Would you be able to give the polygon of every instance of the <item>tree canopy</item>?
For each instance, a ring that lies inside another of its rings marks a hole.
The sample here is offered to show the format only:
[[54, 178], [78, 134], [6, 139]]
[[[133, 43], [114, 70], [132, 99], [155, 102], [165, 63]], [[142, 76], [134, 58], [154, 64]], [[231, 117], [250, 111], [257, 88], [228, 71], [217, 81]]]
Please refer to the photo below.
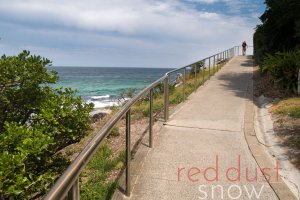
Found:
[[2, 56], [0, 60], [0, 199], [10, 199], [23, 198], [30, 199], [43, 194], [61, 171], [62, 164], [66, 163], [58, 153], [63, 148], [71, 144], [80, 140], [86, 134], [89, 129], [89, 113], [92, 109], [92, 105], [84, 103], [81, 98], [75, 96], [75, 91], [69, 88], [54, 89], [50, 86], [58, 80], [57, 72], [49, 70], [45, 67], [52, 64], [49, 60], [39, 56], [31, 55], [29, 51], [24, 51], [17, 56]]
[[262, 24], [257, 26], [256, 31], [254, 35], [254, 46], [255, 50], [254, 54], [257, 61], [260, 62], [264, 59], [267, 54], [273, 54], [280, 51], [289, 51], [297, 49], [300, 47], [300, 0], [265, 0], [266, 10], [260, 18]]

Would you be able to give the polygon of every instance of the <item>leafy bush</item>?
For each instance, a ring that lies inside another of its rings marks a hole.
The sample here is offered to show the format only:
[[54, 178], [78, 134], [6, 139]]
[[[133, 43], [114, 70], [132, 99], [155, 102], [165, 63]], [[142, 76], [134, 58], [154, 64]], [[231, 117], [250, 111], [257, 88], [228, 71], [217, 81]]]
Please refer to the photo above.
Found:
[[109, 136], [112, 137], [116, 137], [120, 135], [119, 130], [119, 128], [117, 127], [113, 127], [113, 128], [110, 133]]
[[2, 56], [0, 60], [0, 199], [31, 199], [42, 195], [49, 187], [60, 172], [62, 167], [67, 163], [57, 152], [68, 145], [78, 141], [86, 134], [89, 127], [88, 120], [92, 105], [88, 104], [84, 104], [80, 97], [75, 97], [73, 89], [53, 89], [48, 85], [55, 83], [58, 79], [57, 72], [54, 71], [48, 72], [46, 66], [51, 64], [50, 60], [36, 56], [32, 56], [28, 51], [24, 51], [17, 56]]
[[295, 93], [297, 89], [298, 73], [298, 72], [300, 68], [300, 50], [296, 51], [284, 52], [279, 52], [274, 55], [268, 55], [267, 57], [262, 64], [262, 71], [270, 73], [271, 77], [272, 77], [274, 85], [279, 86], [283, 88], [291, 91]]
[[274, 54], [280, 51], [289, 51], [294, 50], [300, 47], [300, 16], [299, 12], [300, 8], [299, 0], [266, 0], [265, 2], [266, 6], [266, 10], [260, 18], [262, 24], [257, 26], [253, 39], [254, 45], [254, 52], [256, 61], [260, 63], [264, 59], [267, 54]]

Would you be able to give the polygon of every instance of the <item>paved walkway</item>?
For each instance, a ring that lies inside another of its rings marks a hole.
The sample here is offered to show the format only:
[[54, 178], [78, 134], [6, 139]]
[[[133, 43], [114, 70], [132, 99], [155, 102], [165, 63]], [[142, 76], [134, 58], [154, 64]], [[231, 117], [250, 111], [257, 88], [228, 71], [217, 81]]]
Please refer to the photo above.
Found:
[[[162, 129], [154, 141], [154, 148], [140, 148], [132, 162], [132, 189], [130, 198], [126, 197], [118, 192], [114, 195], [114, 199], [151, 200], [215, 199], [278, 199], [277, 195], [265, 180], [246, 142], [244, 132], [244, 123], [247, 98], [247, 92], [251, 85], [252, 67], [252, 60], [248, 57], [237, 56], [229, 62], [213, 77], [189, 97], [190, 98], [172, 114], [169, 121]], [[266, 171], [267, 178], [274, 182], [276, 178], [276, 169], [272, 168]], [[257, 181], [253, 180], [255, 176], [257, 170]], [[258, 193], [256, 198], [253, 189]]]

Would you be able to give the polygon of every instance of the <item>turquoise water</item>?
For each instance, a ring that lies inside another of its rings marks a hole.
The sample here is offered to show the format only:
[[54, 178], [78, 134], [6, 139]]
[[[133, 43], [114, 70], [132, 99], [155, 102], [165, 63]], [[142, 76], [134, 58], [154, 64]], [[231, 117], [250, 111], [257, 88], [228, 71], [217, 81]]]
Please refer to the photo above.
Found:
[[81, 96], [88, 102], [93, 102], [96, 108], [111, 106], [119, 103], [117, 97], [121, 92], [127, 89], [136, 89], [140, 90], [164, 75], [164, 74], [172, 69], [168, 68], [124, 68], [102, 67], [48, 67], [57, 71], [60, 78], [58, 82], [54, 87], [70, 87], [77, 90], [77, 95]]

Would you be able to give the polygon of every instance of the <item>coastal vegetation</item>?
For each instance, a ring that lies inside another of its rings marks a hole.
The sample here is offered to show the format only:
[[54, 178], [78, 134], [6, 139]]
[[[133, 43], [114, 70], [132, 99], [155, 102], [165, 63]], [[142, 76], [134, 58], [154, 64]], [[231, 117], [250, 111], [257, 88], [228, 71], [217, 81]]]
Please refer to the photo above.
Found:
[[115, 155], [114, 154], [109, 144], [108, 143], [104, 143], [93, 157], [82, 174], [81, 177], [81, 181], [83, 185], [81, 189], [81, 199], [91, 200], [96, 199], [111, 199], [112, 196], [117, 185], [117, 180], [107, 180], [107, 179], [112, 171], [119, 171], [123, 168], [125, 161], [125, 151], [122, 151]]
[[2, 56], [0, 60], [0, 199], [33, 199], [42, 196], [69, 162], [59, 154], [60, 150], [73, 143], [80, 141], [89, 131], [89, 113], [92, 109], [92, 104], [85, 104], [81, 98], [74, 96], [75, 92], [69, 88], [54, 89], [50, 86], [58, 80], [58, 74], [54, 71], [49, 72], [45, 67], [52, 63], [47, 59], [38, 56], [30, 55], [30, 51], [24, 51], [16, 56]]
[[300, 119], [300, 99], [295, 97], [293, 98], [287, 99], [279, 102], [273, 107], [273, 111], [277, 113], [282, 115], [289, 116], [295, 119]]
[[[46, 67], [52, 64], [50, 60], [39, 56], [31, 55], [29, 51], [24, 51], [16, 56], [2, 56], [0, 60], [0, 189], [0, 199], [40, 199], [48, 191], [50, 187], [93, 136], [98, 132], [105, 123], [116, 111], [118, 107], [112, 107], [113, 112], [97, 122], [90, 120], [89, 114], [93, 108], [93, 104], [87, 104], [79, 97], [75, 95], [76, 91], [69, 88], [56, 89], [50, 86], [56, 83], [59, 78], [57, 72], [53, 70], [49, 71]], [[117, 185], [118, 177], [125, 164], [125, 153], [124, 149], [125, 133], [124, 120], [121, 120], [111, 132], [80, 176], [82, 199], [110, 199]], [[149, 96], [145, 96], [132, 107], [132, 125], [143, 129], [143, 133], [148, 130], [147, 122], [149, 115]], [[195, 76], [195, 71], [191, 68], [186, 76], [185, 98], [209, 78], [209, 70], [197, 70]], [[170, 93], [169, 99], [171, 108], [184, 100], [183, 91], [183, 82], [182, 78], [176, 83], [171, 82], [169, 89]], [[162, 117], [163, 101], [163, 83], [154, 89], [154, 115], [156, 120]], [[122, 93], [120, 98], [126, 99], [135, 95], [137, 90], [131, 89]], [[134, 142], [138, 143], [143, 134], [137, 135], [133, 129], [132, 133]], [[217, 69], [210, 72], [212, 76]]]
[[300, 5], [299, 0], [265, 0], [266, 10], [260, 18], [262, 24], [257, 26], [254, 36], [254, 56], [256, 61], [260, 66], [260, 74], [256, 90], [262, 90], [258, 93], [274, 99], [275, 103], [270, 109], [274, 120], [274, 128], [277, 135], [281, 140], [282, 145], [288, 147], [288, 156], [292, 162], [300, 169], [300, 134], [300, 103], [300, 99], [297, 93], [300, 65]]
[[300, 170], [300, 113], [300, 97], [293, 97], [291, 98], [286, 98], [279, 101], [275, 103], [270, 109], [270, 111], [274, 120], [274, 129], [281, 142], [281, 145], [287, 147], [286, 153], [290, 160], [294, 165], [296, 167]]
[[260, 18], [262, 24], [257, 26], [254, 36], [254, 55], [255, 59], [260, 65], [262, 70], [271, 77], [274, 86], [285, 89], [292, 93], [296, 92], [297, 77], [300, 66], [300, 12], [299, 14], [300, 7], [299, 0], [289, 0], [285, 1], [279, 0], [265, 0], [266, 10]]
[[271, 78], [271, 81], [274, 86], [282, 89], [293, 94], [296, 94], [297, 92], [298, 76], [298, 72], [300, 68], [300, 50], [294, 50], [296, 51], [284, 52], [278, 52], [274, 54], [275, 55], [270, 54], [266, 57], [262, 63], [262, 72], [266, 72]]

